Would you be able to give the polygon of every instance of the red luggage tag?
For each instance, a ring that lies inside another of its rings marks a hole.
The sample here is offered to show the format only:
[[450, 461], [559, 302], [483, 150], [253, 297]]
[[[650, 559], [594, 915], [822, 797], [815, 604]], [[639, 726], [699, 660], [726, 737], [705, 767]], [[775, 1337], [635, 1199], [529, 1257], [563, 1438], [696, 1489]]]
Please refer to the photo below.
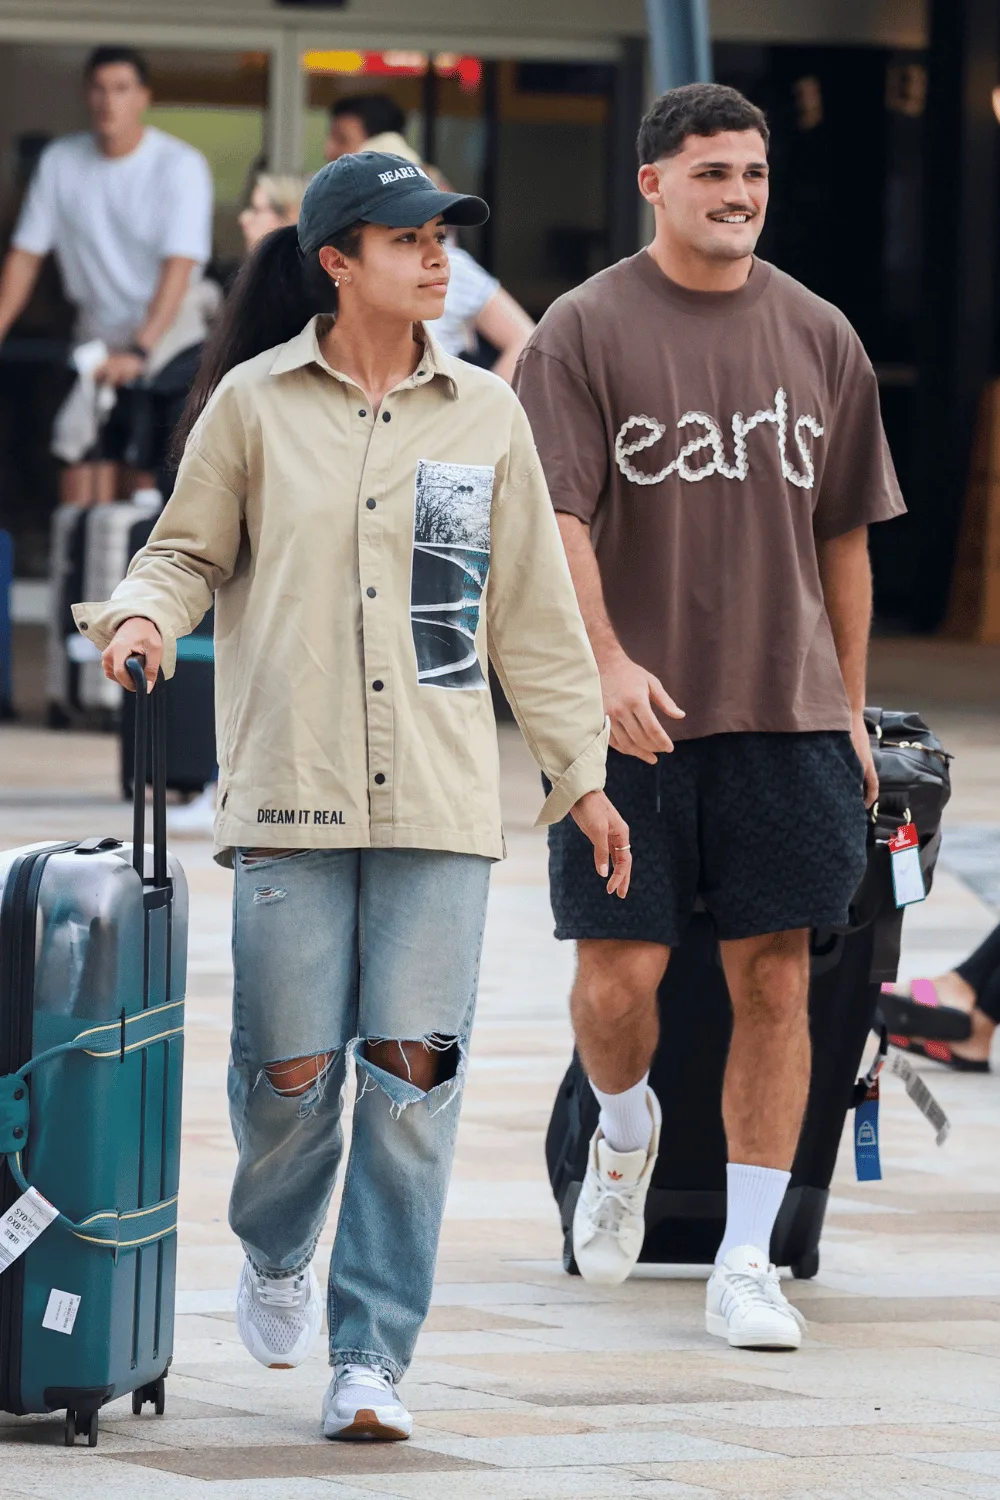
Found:
[[926, 893], [920, 862], [918, 833], [915, 824], [910, 820], [898, 827], [896, 832], [888, 841], [896, 906], [899, 908], [925, 899]]

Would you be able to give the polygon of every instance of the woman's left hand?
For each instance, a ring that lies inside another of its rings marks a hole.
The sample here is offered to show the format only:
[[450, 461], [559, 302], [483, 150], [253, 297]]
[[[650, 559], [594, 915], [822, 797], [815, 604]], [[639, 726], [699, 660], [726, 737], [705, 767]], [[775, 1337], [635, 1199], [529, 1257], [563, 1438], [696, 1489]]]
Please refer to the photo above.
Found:
[[632, 865], [628, 826], [603, 791], [593, 791], [584, 795], [570, 809], [571, 816], [593, 845], [596, 870], [604, 878], [609, 877], [609, 858], [611, 868], [606, 891], [624, 899], [629, 889]]

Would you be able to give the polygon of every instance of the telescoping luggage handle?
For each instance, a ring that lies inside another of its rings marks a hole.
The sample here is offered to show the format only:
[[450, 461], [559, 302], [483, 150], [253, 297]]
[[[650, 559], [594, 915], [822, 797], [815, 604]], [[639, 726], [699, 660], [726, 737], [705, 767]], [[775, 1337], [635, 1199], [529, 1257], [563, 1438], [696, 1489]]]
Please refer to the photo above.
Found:
[[166, 797], [166, 737], [162, 673], [158, 674], [157, 682], [151, 693], [147, 691], [144, 657], [131, 654], [125, 664], [134, 686], [136, 699], [133, 787], [133, 867], [145, 882], [145, 802], [146, 768], [149, 761], [149, 745], [152, 738], [152, 778], [153, 884], [160, 888], [167, 884]]

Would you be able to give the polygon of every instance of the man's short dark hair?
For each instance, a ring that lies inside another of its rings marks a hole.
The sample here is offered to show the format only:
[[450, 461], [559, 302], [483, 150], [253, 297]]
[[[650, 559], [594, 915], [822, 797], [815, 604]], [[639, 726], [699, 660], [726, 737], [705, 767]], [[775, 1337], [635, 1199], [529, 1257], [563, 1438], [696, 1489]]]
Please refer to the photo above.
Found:
[[766, 149], [769, 141], [769, 131], [764, 113], [735, 88], [715, 83], [692, 83], [669, 90], [654, 101], [641, 122], [637, 142], [639, 165], [649, 164], [678, 153], [689, 135], [710, 136], [726, 131], [759, 131]]
[[140, 83], [145, 87], [149, 87], [150, 77], [149, 65], [144, 55], [136, 49], [127, 46], [104, 45], [96, 48], [90, 53], [84, 68], [84, 79], [89, 83], [98, 69], [111, 64], [127, 64], [133, 68]]
[[344, 97], [334, 102], [330, 109], [330, 117], [354, 116], [360, 119], [369, 138], [390, 132], [404, 134], [406, 125], [406, 117], [404, 112], [390, 96], [383, 94], [360, 94]]

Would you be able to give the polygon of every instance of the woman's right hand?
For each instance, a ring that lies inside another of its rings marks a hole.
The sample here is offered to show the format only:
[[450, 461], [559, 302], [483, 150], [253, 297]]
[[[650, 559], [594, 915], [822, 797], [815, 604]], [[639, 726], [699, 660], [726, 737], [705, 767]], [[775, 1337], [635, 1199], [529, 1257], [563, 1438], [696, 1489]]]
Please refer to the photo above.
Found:
[[152, 691], [158, 676], [163, 653], [163, 641], [156, 625], [149, 619], [142, 617], [133, 617], [121, 623], [102, 656], [102, 664], [106, 677], [121, 684], [127, 690], [134, 691], [133, 681], [126, 668], [126, 661], [132, 654], [144, 658], [144, 669], [147, 686], [147, 693]]
[[632, 869], [628, 826], [603, 791], [591, 791], [583, 796], [570, 809], [570, 815], [593, 845], [595, 866], [600, 876], [607, 880], [607, 893], [624, 899], [628, 892]]

